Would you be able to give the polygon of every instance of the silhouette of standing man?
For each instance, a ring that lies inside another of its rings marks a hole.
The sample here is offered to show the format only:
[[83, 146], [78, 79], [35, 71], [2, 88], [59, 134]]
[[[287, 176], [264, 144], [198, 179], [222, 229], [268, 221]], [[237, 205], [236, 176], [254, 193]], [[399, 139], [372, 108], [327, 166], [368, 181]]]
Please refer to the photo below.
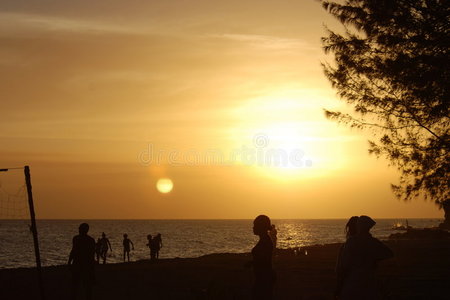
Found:
[[154, 239], [153, 237], [154, 247], [154, 251], [156, 260], [157, 259], [159, 259], [159, 252], [162, 247], [162, 238], [160, 233], [158, 233]]
[[[129, 239], [127, 234], [124, 234], [123, 237], [124, 237], [123, 244], [123, 258], [124, 262], [126, 261], [126, 257], [128, 257], [128, 262], [130, 262], [130, 251], [131, 249], [134, 250], [134, 246], [133, 242]], [[130, 243], [132, 247], [130, 250]]]
[[71, 295], [72, 299], [77, 299], [77, 293], [80, 286], [84, 286], [86, 294], [86, 299], [92, 299], [92, 287], [94, 280], [95, 252], [95, 240], [87, 234], [89, 230], [89, 225], [86, 223], [82, 223], [79, 227], [79, 235], [74, 236], [72, 249], [69, 257], [68, 264], [70, 267], [72, 275], [72, 293]]
[[263, 215], [259, 215], [254, 221], [253, 231], [255, 235], [259, 236], [259, 241], [251, 251], [253, 259], [252, 263], [255, 279], [252, 291], [252, 299], [257, 300], [268, 300], [273, 299], [273, 291], [276, 279], [276, 275], [272, 267], [273, 243], [268, 232], [271, 228], [271, 222], [268, 216]]
[[103, 264], [106, 264], [107, 255], [108, 249], [110, 249], [112, 253], [112, 248], [109, 240], [106, 236], [106, 235], [103, 231], [102, 236], [102, 237], [100, 240], [100, 255], [103, 260]]
[[148, 240], [147, 246], [150, 250], [150, 259], [153, 260], [155, 259], [155, 253], [153, 244], [154, 244], [152, 237], [152, 235], [150, 234], [148, 235], [147, 236], [147, 242]]

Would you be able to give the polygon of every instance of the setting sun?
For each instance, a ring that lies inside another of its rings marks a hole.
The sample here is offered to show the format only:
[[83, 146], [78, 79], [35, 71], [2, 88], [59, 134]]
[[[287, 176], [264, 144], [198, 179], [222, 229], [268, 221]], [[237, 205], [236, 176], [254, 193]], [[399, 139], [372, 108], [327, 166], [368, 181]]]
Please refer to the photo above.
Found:
[[171, 192], [173, 188], [173, 183], [171, 179], [167, 178], [162, 178], [157, 181], [156, 187], [159, 192], [165, 194]]
[[[294, 181], [298, 179], [325, 177], [345, 167], [347, 156], [342, 154], [343, 149], [336, 147], [336, 140], [352, 141], [352, 136], [337, 127], [332, 123], [325, 119], [322, 107], [333, 107], [337, 104], [324, 91], [307, 87], [299, 83], [293, 83], [268, 90], [265, 95], [246, 100], [237, 108], [232, 111], [232, 117], [237, 120], [236, 125], [229, 130], [235, 148], [239, 149], [244, 147], [255, 152], [255, 163], [249, 164], [257, 166], [254, 170], [276, 181]], [[249, 160], [240, 158], [239, 162], [247, 166]]]

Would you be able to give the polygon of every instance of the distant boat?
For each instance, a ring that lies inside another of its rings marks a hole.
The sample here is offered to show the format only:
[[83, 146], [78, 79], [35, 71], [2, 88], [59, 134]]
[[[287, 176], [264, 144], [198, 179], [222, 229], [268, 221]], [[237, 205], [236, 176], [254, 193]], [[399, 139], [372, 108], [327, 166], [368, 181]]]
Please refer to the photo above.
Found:
[[393, 227], [391, 228], [394, 230], [407, 230], [412, 228], [410, 225], [409, 227], [408, 220], [405, 220], [406, 226], [404, 225], [400, 222], [398, 222], [394, 223]]

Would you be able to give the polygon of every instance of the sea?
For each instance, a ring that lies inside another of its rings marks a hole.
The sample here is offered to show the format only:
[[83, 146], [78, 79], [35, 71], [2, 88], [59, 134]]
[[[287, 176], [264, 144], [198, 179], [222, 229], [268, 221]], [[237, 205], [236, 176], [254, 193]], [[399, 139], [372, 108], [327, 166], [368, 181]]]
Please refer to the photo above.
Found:
[[[72, 237], [77, 234], [79, 223], [86, 222], [90, 225], [89, 235], [97, 240], [104, 231], [112, 246], [112, 251], [107, 259], [107, 263], [118, 263], [123, 261], [123, 234], [127, 233], [134, 244], [134, 251], [131, 251], [131, 261], [149, 259], [149, 249], [146, 245], [148, 234], [155, 235], [161, 232], [163, 245], [160, 254], [160, 258], [178, 258], [197, 257], [214, 253], [248, 253], [255, 244], [257, 240], [252, 231], [252, 220], [37, 220], [37, 226], [41, 259], [43, 266], [61, 265], [67, 263], [72, 244]], [[344, 229], [347, 219], [276, 219], [272, 221], [278, 229], [278, 248], [299, 248], [312, 245], [343, 242], [345, 238]], [[31, 267], [35, 266], [35, 258], [32, 235], [29, 229], [30, 220], [0, 220], [0, 268], [8, 268]], [[381, 239], [385, 239], [391, 234], [397, 231], [392, 228], [396, 224], [406, 224], [405, 220], [395, 219], [376, 219], [377, 223], [371, 232], [374, 236]], [[435, 227], [443, 220], [439, 219], [408, 219], [409, 225], [416, 228]]]

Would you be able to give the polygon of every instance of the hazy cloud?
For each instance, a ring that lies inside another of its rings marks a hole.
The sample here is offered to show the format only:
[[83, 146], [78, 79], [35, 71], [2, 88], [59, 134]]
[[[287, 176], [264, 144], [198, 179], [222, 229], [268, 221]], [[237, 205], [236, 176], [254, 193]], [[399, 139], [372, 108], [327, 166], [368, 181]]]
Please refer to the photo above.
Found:
[[286, 38], [281, 37], [264, 35], [248, 34], [216, 34], [209, 36], [215, 38], [220, 38], [228, 40], [246, 43], [256, 47], [271, 49], [296, 49], [317, 50], [316, 48], [304, 40], [300, 39]]
[[77, 18], [57, 17], [53, 16], [24, 13], [0, 13], [0, 31], [2, 35], [14, 35], [21, 32], [53, 31], [71, 33], [69, 32], [91, 34], [114, 33], [141, 34], [145, 32], [135, 27], [127, 27], [97, 20], [90, 20]]

